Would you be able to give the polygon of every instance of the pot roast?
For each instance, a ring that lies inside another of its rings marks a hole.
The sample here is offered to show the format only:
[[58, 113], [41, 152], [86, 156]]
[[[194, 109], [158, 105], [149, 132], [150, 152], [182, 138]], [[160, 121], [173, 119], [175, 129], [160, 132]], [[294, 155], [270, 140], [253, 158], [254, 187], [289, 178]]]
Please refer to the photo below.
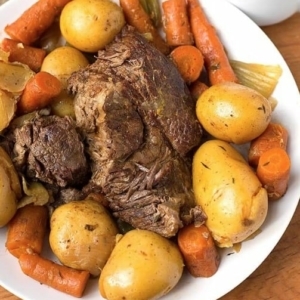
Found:
[[11, 129], [5, 140], [11, 145], [9, 151], [16, 169], [27, 178], [33, 180], [38, 180], [53, 187], [61, 188], [82, 186], [89, 180], [89, 165], [84, 150], [84, 145], [75, 123], [71, 117], [61, 117], [41, 113], [37, 113], [35, 117], [25, 122], [20, 126]]
[[125, 26], [122, 31], [106, 49], [99, 51], [95, 62], [72, 75], [68, 82], [69, 91], [75, 94], [74, 102], [77, 126], [84, 137], [88, 154], [91, 161], [92, 176], [86, 189], [97, 187], [104, 193], [114, 216], [138, 228], [152, 230], [166, 237], [173, 237], [183, 225], [191, 222], [202, 223], [206, 218], [200, 207], [195, 206], [192, 188], [191, 163], [191, 153], [201, 142], [202, 130], [195, 114], [195, 105], [183, 80], [173, 63], [156, 49], [142, 36], [131, 27]]

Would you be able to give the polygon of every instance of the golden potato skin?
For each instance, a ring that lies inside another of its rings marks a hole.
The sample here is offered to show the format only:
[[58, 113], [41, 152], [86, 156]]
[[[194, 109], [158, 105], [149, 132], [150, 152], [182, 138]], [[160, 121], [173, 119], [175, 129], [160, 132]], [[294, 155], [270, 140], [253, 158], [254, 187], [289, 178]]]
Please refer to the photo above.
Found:
[[182, 275], [183, 269], [183, 260], [180, 252], [176, 244], [152, 231], [134, 229], [126, 233], [116, 245], [111, 255], [100, 276], [99, 283], [99, 289], [102, 296], [109, 300], [121, 300], [125, 299], [136, 300], [151, 300], [158, 299], [170, 291], [178, 282]]
[[77, 269], [89, 271], [93, 276], [98, 276], [115, 246], [118, 230], [113, 219], [102, 205], [93, 199], [88, 198], [81, 201], [73, 201], [60, 206], [54, 210], [50, 220], [50, 233], [49, 240], [51, 249], [60, 261], [64, 265]]
[[232, 247], [232, 245], [243, 241], [259, 228], [263, 223], [266, 217], [268, 209], [268, 198], [266, 190], [263, 188], [255, 173], [240, 153], [227, 142], [219, 140], [210, 140], [201, 145], [194, 155], [192, 169], [193, 183], [193, 187], [197, 204], [201, 205], [207, 216], [207, 226], [211, 231], [214, 239], [219, 247]]
[[108, 43], [112, 41], [115, 36], [122, 28], [125, 24], [125, 18], [122, 10], [120, 6], [110, 0], [76, 0], [68, 3], [63, 9], [60, 18], [60, 25], [61, 33], [69, 44], [82, 51], [87, 52], [96, 52], [99, 50], [104, 48]]
[[73, 47], [67, 46], [63, 46], [55, 49], [46, 56], [43, 62], [41, 67], [41, 71], [47, 72], [58, 78], [62, 82], [63, 89], [67, 89], [67, 81], [70, 76], [73, 72], [77, 71], [82, 68], [87, 66], [89, 63], [87, 59], [82, 52], [77, 49]]
[[237, 83], [229, 82], [224, 82], [210, 87], [205, 91], [201, 95], [198, 99], [196, 105], [196, 112], [198, 119], [206, 131], [216, 138], [237, 144], [241, 144], [249, 142], [261, 134], [265, 130], [271, 119], [272, 108], [270, 102], [260, 94], [252, 89]]

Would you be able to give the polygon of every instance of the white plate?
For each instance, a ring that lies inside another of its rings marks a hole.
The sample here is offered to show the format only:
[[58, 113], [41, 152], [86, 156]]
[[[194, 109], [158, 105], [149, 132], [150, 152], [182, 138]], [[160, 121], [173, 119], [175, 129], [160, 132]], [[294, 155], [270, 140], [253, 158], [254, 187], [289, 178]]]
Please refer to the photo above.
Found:
[[[224, 0], [201, 0], [209, 18], [218, 30], [220, 36], [228, 51], [230, 58], [251, 62], [270, 64], [280, 64], [283, 69], [283, 74], [273, 96], [279, 101], [273, 119], [281, 122], [286, 126], [290, 133], [288, 148], [292, 162], [291, 177], [287, 193], [280, 201], [271, 204], [267, 219], [262, 228], [262, 232], [252, 240], [243, 243], [241, 251], [230, 255], [231, 250], [224, 251], [220, 267], [218, 271], [213, 277], [206, 279], [201, 278], [197, 279], [185, 274], [176, 288], [163, 299], [168, 300], [180, 300], [184, 299], [193, 300], [211, 300], [219, 298], [234, 288], [249, 276], [265, 259], [275, 246], [283, 234], [291, 219], [297, 206], [300, 195], [300, 175], [299, 171], [300, 161], [300, 120], [299, 116], [300, 106], [300, 99], [298, 90], [292, 75], [280, 53], [264, 33], [245, 15]], [[2, 228], [0, 232], [0, 284], [24, 300], [51, 300], [55, 299], [70, 300], [75, 298], [63, 294], [34, 281], [22, 274], [16, 259], [5, 250], [6, 229]], [[5, 25], [11, 22], [27, 7], [36, 0], [11, 0], [0, 8], [0, 39], [4, 37], [3, 29]], [[86, 290], [83, 299], [101, 299], [97, 287], [97, 280], [92, 280]]]

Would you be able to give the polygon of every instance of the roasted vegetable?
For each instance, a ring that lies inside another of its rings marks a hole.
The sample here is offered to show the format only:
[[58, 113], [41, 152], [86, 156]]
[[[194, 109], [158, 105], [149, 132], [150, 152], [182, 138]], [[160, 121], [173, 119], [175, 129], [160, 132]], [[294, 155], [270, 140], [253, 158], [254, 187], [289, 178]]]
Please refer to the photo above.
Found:
[[205, 129], [209, 133], [214, 137], [228, 142], [232, 142], [237, 144], [241, 144], [249, 142], [260, 135], [267, 127], [271, 119], [272, 108], [270, 102], [263, 96], [254, 90], [237, 83], [225, 82], [210, 87], [202, 93], [197, 101], [196, 108], [197, 117]]
[[82, 68], [88, 65], [89, 63], [85, 56], [78, 50], [72, 47], [68, 46], [63, 46], [57, 48], [47, 55], [44, 60], [41, 69], [41, 71], [47, 72], [55, 76], [61, 81], [63, 89], [66, 89], [67, 84], [67, 80], [73, 72], [77, 71]]
[[194, 155], [193, 162], [193, 187], [197, 204], [202, 206], [207, 216], [207, 220], [206, 224], [212, 234], [214, 239], [220, 247], [230, 247], [234, 244], [243, 241], [260, 228], [264, 221], [268, 210], [268, 198], [267, 191], [263, 188], [261, 183], [253, 170], [239, 152], [228, 143], [220, 140], [210, 140], [201, 145]]
[[141, 300], [158, 299], [170, 291], [177, 283], [182, 276], [183, 268], [183, 260], [180, 252], [176, 244], [154, 232], [134, 229], [126, 233], [116, 245], [107, 263], [100, 274], [99, 287], [102, 297], [109, 299], [137, 299]]
[[125, 24], [125, 19], [121, 8], [117, 4], [110, 0], [78, 0], [69, 2], [63, 9], [60, 19], [60, 25], [61, 33], [68, 43], [80, 50], [86, 52], [96, 52], [99, 50], [104, 48], [108, 43], [112, 41], [115, 36], [122, 28]]
[[144, 9], [150, 17], [152, 20], [155, 27], [160, 27], [162, 24], [162, 15], [159, 1], [157, 0], [139, 0]]
[[235, 60], [231, 60], [230, 63], [234, 71], [238, 78], [240, 83], [253, 89], [261, 93], [264, 97], [269, 98], [272, 94], [276, 87], [279, 79], [282, 73], [282, 68], [278, 65], [269, 65], [253, 63], [249, 63]]
[[97, 276], [99, 275], [114, 247], [118, 231], [116, 225], [106, 209], [98, 202], [89, 197], [81, 201], [72, 201], [66, 204], [59, 206], [53, 213], [51, 217], [50, 224], [51, 229], [49, 239], [51, 248], [62, 264], [76, 269], [89, 271], [92, 275]]

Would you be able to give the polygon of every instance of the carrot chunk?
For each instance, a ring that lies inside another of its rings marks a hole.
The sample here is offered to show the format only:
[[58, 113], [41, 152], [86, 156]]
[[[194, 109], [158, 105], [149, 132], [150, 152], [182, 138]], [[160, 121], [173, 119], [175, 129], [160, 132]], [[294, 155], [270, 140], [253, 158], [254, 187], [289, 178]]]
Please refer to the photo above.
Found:
[[235, 82], [239, 82], [230, 64], [227, 54], [221, 41], [215, 29], [209, 21], [205, 14], [203, 9], [198, 0], [187, 0], [189, 17], [190, 18], [191, 30], [193, 34], [196, 46], [199, 48], [203, 55], [211, 86], [212, 85], [226, 81]]
[[28, 65], [30, 69], [34, 71], [34, 72], [38, 72], [40, 69], [44, 59], [46, 55], [46, 50], [39, 48], [28, 46], [14, 40], [8, 38], [4, 38], [1, 43], [1, 49], [4, 51], [9, 53], [9, 61], [12, 62], [19, 62]]
[[8, 227], [6, 243], [6, 247], [9, 252], [14, 256], [18, 258], [21, 254], [31, 252], [38, 254], [40, 254], [42, 250], [45, 235], [47, 229], [48, 211], [45, 206], [40, 206], [28, 205], [18, 209], [13, 219], [9, 222]]
[[50, 104], [53, 98], [59, 95], [62, 89], [62, 85], [60, 81], [54, 76], [49, 73], [43, 71], [39, 71], [36, 75], [29, 79], [22, 94], [20, 99], [17, 104], [17, 110], [18, 114], [22, 114], [31, 112], [35, 110], [40, 109]]
[[263, 185], [266, 189], [268, 193], [269, 200], [276, 200], [283, 196], [287, 189], [290, 175], [291, 162], [288, 153], [283, 149], [278, 147], [276, 148], [272, 148], [262, 153], [259, 160], [256, 172], [259, 179]]
[[49, 28], [55, 19], [59, 14], [64, 6], [72, 0], [39, 0], [31, 6], [19, 17], [12, 23], [7, 25], [4, 29], [7, 34], [13, 39], [20, 42], [24, 43], [26, 45], [30, 45], [39, 39], [43, 33]]
[[159, 50], [164, 54], [168, 54], [170, 49], [154, 25], [150, 17], [143, 8], [139, 0], [120, 0], [120, 5], [123, 9], [126, 20], [128, 24], [136, 28], [139, 33], [144, 34], [149, 34], [150, 36], [149, 41]]
[[185, 82], [187, 83], [191, 83], [197, 80], [199, 77], [203, 68], [204, 63], [202, 54], [200, 50], [194, 46], [190, 45], [183, 45], [177, 47], [170, 53], [170, 57], [176, 66]]
[[55, 289], [78, 298], [82, 296], [90, 276], [89, 272], [87, 271], [76, 270], [53, 262], [38, 255], [34, 254], [22, 254], [19, 258], [19, 263], [23, 273], [35, 280], [41, 283], [49, 286]]
[[189, 90], [194, 101], [197, 101], [200, 96], [208, 87], [205, 83], [199, 80], [195, 80], [190, 86], [189, 84]]
[[251, 140], [250, 147], [248, 153], [248, 160], [249, 164], [256, 167], [258, 164], [259, 159], [262, 153], [272, 148], [279, 147], [286, 150], [287, 146], [288, 136], [288, 132], [286, 128], [282, 124], [270, 122], [265, 131], [258, 137], [252, 141]]
[[215, 274], [218, 269], [220, 262], [220, 256], [218, 252], [211, 234], [209, 230], [206, 225], [202, 225], [196, 228], [193, 223], [179, 230], [178, 237], [178, 244], [184, 259], [187, 269], [192, 276], [197, 277], [210, 277]]
[[166, 41], [169, 46], [174, 47], [184, 45], [192, 45], [194, 41], [190, 26], [189, 20], [187, 12], [187, 6], [185, 0], [169, 0], [162, 3], [163, 17], [163, 25], [166, 36]]

